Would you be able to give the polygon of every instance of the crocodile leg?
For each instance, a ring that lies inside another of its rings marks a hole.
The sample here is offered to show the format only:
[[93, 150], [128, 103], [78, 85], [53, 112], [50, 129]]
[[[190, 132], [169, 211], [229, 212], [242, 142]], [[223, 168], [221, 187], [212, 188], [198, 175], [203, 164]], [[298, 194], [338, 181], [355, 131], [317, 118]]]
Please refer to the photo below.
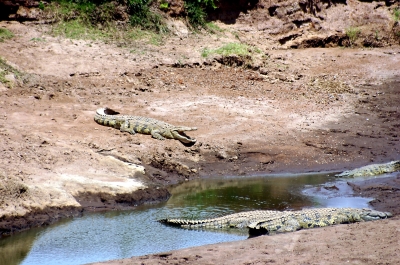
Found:
[[124, 121], [121, 125], [120, 130], [122, 132], [127, 132], [133, 135], [137, 134], [136, 133], [133, 128], [130, 128], [130, 124], [129, 120]]
[[160, 131], [158, 130], [152, 130], [151, 133], [152, 137], [159, 140], [165, 140], [166, 138], [162, 136]]

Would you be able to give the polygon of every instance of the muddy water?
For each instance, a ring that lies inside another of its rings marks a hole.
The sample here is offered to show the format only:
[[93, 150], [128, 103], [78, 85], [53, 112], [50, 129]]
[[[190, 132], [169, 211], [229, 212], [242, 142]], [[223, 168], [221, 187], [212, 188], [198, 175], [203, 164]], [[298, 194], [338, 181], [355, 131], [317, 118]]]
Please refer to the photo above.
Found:
[[117, 211], [104, 213], [88, 214], [80, 218], [69, 219], [47, 227], [34, 229], [0, 240], [0, 264], [26, 264], [55, 264], [59, 265], [70, 264], [78, 264], [130, 257], [214, 243], [246, 239], [248, 235], [246, 230], [234, 230], [221, 232], [188, 230], [165, 226], [155, 221], [162, 218], [171, 217], [204, 218], [242, 211], [260, 209], [285, 210], [289, 209], [298, 210], [307, 207], [325, 207], [329, 206], [342, 207], [346, 206], [357, 207], [367, 207], [368, 199], [351, 197], [351, 190], [344, 181], [338, 182], [330, 174], [310, 175], [286, 175], [251, 178], [231, 178], [215, 180], [211, 179], [188, 182], [171, 189], [172, 196], [168, 202], [154, 206], [139, 207], [134, 211]]

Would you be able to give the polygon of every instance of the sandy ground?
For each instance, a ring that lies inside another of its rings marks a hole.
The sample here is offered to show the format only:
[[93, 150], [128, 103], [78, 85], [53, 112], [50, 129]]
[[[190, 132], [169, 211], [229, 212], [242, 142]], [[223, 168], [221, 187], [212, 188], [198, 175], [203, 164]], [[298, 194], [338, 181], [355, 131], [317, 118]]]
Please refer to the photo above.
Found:
[[[378, 162], [386, 162], [400, 158], [399, 128], [400, 124], [400, 46], [371, 49], [328, 49], [270, 50], [265, 46], [250, 64], [256, 70], [226, 66], [221, 58], [201, 58], [200, 53], [205, 46], [216, 47], [236, 39], [232, 34], [179, 37], [170, 37], [163, 46], [147, 46], [124, 47], [92, 41], [78, 41], [48, 36], [45, 28], [1, 21], [0, 26], [9, 29], [17, 36], [0, 44], [0, 55], [21, 71], [27, 74], [25, 83], [16, 80], [12, 88], [0, 87], [0, 158], [2, 182], [16, 189], [16, 193], [1, 197], [0, 218], [1, 232], [8, 233], [51, 222], [58, 218], [79, 214], [83, 211], [132, 207], [141, 203], [168, 199], [167, 185], [196, 178], [227, 175], [254, 175], [260, 173], [303, 172], [327, 170], [338, 171]], [[235, 259], [235, 264], [287, 263], [292, 264], [395, 264], [399, 259], [399, 218], [391, 220], [333, 227], [191, 249], [115, 262], [111, 264], [182, 264], [226, 264]], [[130, 135], [96, 124], [93, 120], [94, 110], [105, 105], [123, 113], [150, 117], [174, 124], [199, 128], [189, 134], [199, 141], [189, 149], [175, 140], [159, 141], [145, 135]], [[399, 188], [398, 177], [384, 183], [369, 183], [369, 188], [358, 187], [361, 192], [371, 192], [377, 199], [375, 207], [385, 211], [389, 206], [378, 202], [398, 200]], [[228, 58], [228, 63], [241, 63], [242, 58]], [[399, 206], [392, 203], [389, 209], [398, 214]]]

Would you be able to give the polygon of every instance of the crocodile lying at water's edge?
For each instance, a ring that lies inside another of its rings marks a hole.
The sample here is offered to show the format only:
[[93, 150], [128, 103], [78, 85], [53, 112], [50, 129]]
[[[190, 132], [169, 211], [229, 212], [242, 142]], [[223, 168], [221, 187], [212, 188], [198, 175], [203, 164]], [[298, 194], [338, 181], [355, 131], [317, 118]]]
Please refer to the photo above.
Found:
[[120, 115], [120, 113], [113, 110], [109, 108], [99, 108], [96, 112], [94, 119], [97, 123], [103, 125], [112, 127], [118, 129], [123, 132], [128, 132], [131, 134], [139, 133], [144, 134], [151, 134], [153, 138], [160, 140], [171, 139], [179, 140], [183, 144], [186, 146], [191, 146], [196, 143], [196, 139], [192, 138], [185, 134], [185, 131], [192, 131], [198, 129], [194, 127], [176, 126], [154, 119], [140, 116]]
[[192, 229], [200, 229], [207, 228], [211, 229], [228, 228], [249, 228], [250, 234], [271, 234], [285, 232], [291, 232], [307, 228], [321, 227], [338, 224], [377, 220], [389, 218], [393, 214], [386, 212], [381, 212], [369, 209], [343, 208], [318, 208], [316, 209], [306, 209], [298, 211], [251, 211], [238, 213], [216, 218], [200, 220], [178, 219], [166, 219], [158, 220], [162, 223]]
[[393, 172], [400, 171], [400, 160], [396, 160], [398, 161], [393, 161], [388, 163], [382, 164], [373, 164], [352, 170], [345, 171], [339, 174], [335, 175], [337, 177], [360, 177], [375, 176], [387, 173], [391, 173]]

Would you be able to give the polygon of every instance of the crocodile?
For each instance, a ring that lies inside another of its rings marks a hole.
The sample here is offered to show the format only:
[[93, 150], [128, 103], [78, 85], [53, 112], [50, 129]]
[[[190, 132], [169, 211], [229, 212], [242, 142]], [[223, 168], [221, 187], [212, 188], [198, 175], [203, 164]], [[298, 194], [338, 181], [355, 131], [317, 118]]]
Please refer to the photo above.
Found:
[[393, 172], [400, 171], [400, 160], [396, 160], [398, 161], [393, 161], [388, 163], [382, 164], [373, 164], [352, 170], [345, 171], [339, 174], [335, 175], [337, 177], [350, 177], [348, 178], [355, 177], [360, 177], [375, 176], [387, 173], [391, 173]]
[[263, 210], [243, 212], [237, 213], [215, 218], [201, 220], [179, 219], [163, 219], [158, 221], [166, 224], [191, 229], [210, 229], [233, 228], [248, 228], [251, 235], [264, 234], [272, 234], [286, 232], [291, 232], [307, 228], [321, 227], [338, 224], [377, 220], [392, 217], [392, 214], [388, 212], [381, 212], [369, 209], [345, 208], [319, 208], [315, 209], [306, 209], [298, 211], [275, 211]]
[[192, 138], [184, 133], [187, 131], [193, 131], [198, 129], [195, 127], [175, 126], [162, 121], [157, 120], [152, 118], [137, 116], [126, 115], [122, 115], [118, 112], [106, 107], [97, 109], [95, 114], [94, 119], [98, 124], [111, 127], [118, 129], [122, 132], [127, 132], [133, 135], [137, 133], [146, 134], [150, 134], [154, 138], [159, 140], [172, 139], [178, 140], [184, 145], [190, 147], [196, 143], [196, 139]]

